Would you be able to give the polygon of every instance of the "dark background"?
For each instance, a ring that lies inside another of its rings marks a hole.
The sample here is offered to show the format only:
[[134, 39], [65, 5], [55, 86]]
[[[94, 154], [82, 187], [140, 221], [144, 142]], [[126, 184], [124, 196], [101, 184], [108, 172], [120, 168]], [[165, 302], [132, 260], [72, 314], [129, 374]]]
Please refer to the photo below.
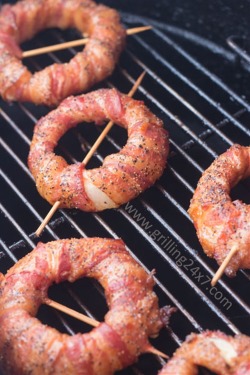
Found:
[[163, 21], [193, 32], [212, 40], [217, 39], [223, 41], [229, 36], [239, 34], [243, 36], [250, 36], [249, 28], [250, 20], [250, 1], [239, 1], [235, 0], [231, 1], [219, 0], [208, 1], [198, 0], [185, 1], [181, 0], [172, 1], [168, 0], [155, 1], [151, 0], [128, 0], [124, 1], [110, 0], [104, 0], [105, 4], [115, 7], [127, 12], [145, 16]]

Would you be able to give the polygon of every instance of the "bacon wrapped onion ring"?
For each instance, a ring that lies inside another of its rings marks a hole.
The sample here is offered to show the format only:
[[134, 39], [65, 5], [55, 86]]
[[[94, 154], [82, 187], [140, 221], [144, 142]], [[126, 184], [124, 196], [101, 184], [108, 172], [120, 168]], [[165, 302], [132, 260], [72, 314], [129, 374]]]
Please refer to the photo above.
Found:
[[221, 375], [250, 375], [250, 337], [240, 334], [239, 334], [234, 337], [225, 335], [225, 334], [219, 331], [206, 331], [200, 334], [192, 334], [187, 337], [186, 341], [182, 344], [180, 348], [176, 350], [173, 357], [168, 361], [158, 375], [198, 375], [198, 366], [202, 366], [216, 374]]
[[[35, 127], [28, 160], [29, 168], [35, 179], [37, 188], [40, 193], [51, 205], [60, 200], [60, 207], [76, 208], [86, 211], [99, 211], [109, 208], [115, 208], [132, 199], [155, 182], [162, 174], [165, 166], [169, 148], [168, 135], [161, 120], [151, 113], [144, 103], [133, 99], [113, 89], [101, 89], [87, 94], [65, 99], [58, 108], [52, 111], [46, 116], [39, 120]], [[126, 144], [118, 153], [109, 155], [105, 158], [101, 167], [87, 171], [82, 163], [69, 165], [61, 156], [56, 156], [53, 151], [58, 141], [66, 131], [83, 121], [88, 122], [94, 122], [99, 125], [109, 119], [128, 130], [128, 139]]]
[[[72, 94], [76, 94], [86, 91], [94, 84], [104, 79], [111, 74], [124, 47], [126, 32], [120, 22], [119, 14], [114, 10], [105, 6], [96, 4], [91, 0], [22, 0], [13, 5], [3, 5], [0, 14], [0, 94], [6, 101], [30, 101], [36, 104], [44, 104], [50, 106], [55, 106], [63, 99]], [[22, 53], [19, 44], [31, 38], [42, 29], [56, 27], [63, 29], [74, 28], [89, 35], [89, 40], [83, 51], [76, 54], [67, 64], [54, 64], [40, 71], [33, 74], [21, 63]]]
[[[30, 253], [23, 258], [9, 270], [1, 282], [0, 295], [0, 369], [4, 375], [47, 375], [51, 374], [98, 375], [108, 375], [133, 363], [141, 353], [146, 351], [149, 344], [148, 337], [157, 335], [162, 325], [157, 297], [153, 290], [154, 281], [151, 275], [146, 273], [142, 267], [130, 256], [121, 240], [94, 238], [87, 239], [69, 239], [50, 242], [46, 244], [41, 243]], [[47, 298], [47, 291], [52, 282], [60, 283], [65, 280], [72, 282], [83, 277], [89, 277], [97, 279], [104, 288], [109, 310], [101, 324], [90, 332], [83, 334], [78, 333], [72, 336], [58, 332], [55, 328], [42, 324], [35, 316], [40, 304]]]
[[188, 211], [196, 229], [199, 240], [204, 250], [209, 257], [214, 257], [219, 264], [221, 264], [231, 249], [236, 245], [237, 251], [224, 272], [230, 277], [234, 277], [239, 268], [250, 268], [250, 206], [239, 200], [232, 201], [230, 195], [230, 190], [234, 186], [241, 180], [250, 176], [250, 147], [246, 147], [238, 145], [234, 145], [216, 159], [207, 170], [206, 169], [199, 181], [190, 204]]

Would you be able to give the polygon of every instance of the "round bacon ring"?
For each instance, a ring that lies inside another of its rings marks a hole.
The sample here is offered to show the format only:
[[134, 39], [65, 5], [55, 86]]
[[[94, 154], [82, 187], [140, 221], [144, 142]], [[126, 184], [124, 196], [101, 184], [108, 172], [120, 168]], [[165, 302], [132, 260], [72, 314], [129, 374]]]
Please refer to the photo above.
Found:
[[215, 374], [222, 375], [250, 375], [250, 339], [247, 335], [239, 334], [234, 336], [230, 336], [218, 331], [205, 331], [199, 334], [192, 333], [188, 336], [185, 341], [176, 351], [171, 359], [166, 363], [158, 374], [159, 375], [197, 375], [199, 370], [197, 369], [201, 366], [211, 371]]
[[[151, 275], [147, 273], [131, 256], [126, 249], [122, 240], [95, 238], [84, 239], [69, 239], [54, 241], [45, 244], [39, 243], [35, 249], [23, 258], [7, 272], [4, 279], [1, 283], [0, 306], [0, 369], [4, 375], [47, 375], [51, 374], [86, 375], [108, 375], [129, 365], [136, 361], [138, 356], [147, 349], [149, 336], [156, 336], [163, 325], [160, 316], [157, 297], [153, 290], [154, 281]], [[47, 291], [52, 282], [59, 283], [66, 280], [72, 282], [83, 277], [88, 277], [97, 279], [103, 287], [109, 309], [102, 323], [88, 333], [78, 333], [72, 336], [58, 331], [54, 328], [43, 324], [35, 317], [38, 308], [47, 296]]]
[[239, 200], [232, 201], [230, 194], [230, 190], [241, 180], [250, 176], [250, 147], [242, 146], [236, 144], [231, 147], [224, 153], [219, 156], [203, 174], [199, 181], [190, 204], [188, 211], [196, 229], [199, 240], [204, 250], [208, 256], [215, 258], [220, 266], [227, 255], [234, 246], [237, 250], [225, 270], [226, 275], [233, 278], [239, 268], [250, 269], [250, 206]]
[[[60, 200], [60, 207], [77, 208], [86, 211], [99, 211], [109, 208], [115, 208], [132, 199], [154, 183], [162, 174], [165, 166], [169, 148], [168, 135], [161, 120], [154, 115], [143, 103], [113, 89], [101, 89], [86, 94], [65, 99], [57, 108], [39, 120], [35, 127], [28, 160], [30, 170], [35, 179], [38, 191], [51, 205]], [[101, 167], [87, 170], [82, 163], [68, 165], [62, 157], [54, 154], [54, 149], [62, 135], [71, 128], [82, 122], [94, 122], [100, 125], [109, 119], [128, 130], [128, 139], [126, 144], [118, 153], [109, 155], [105, 158]]]
[[[49, 106], [56, 106], [63, 99], [73, 94], [77, 94], [86, 91], [96, 83], [104, 79], [111, 74], [124, 47], [126, 35], [126, 31], [121, 24], [119, 15], [115, 10], [103, 5], [97, 5], [93, 0], [22, 0], [13, 5], [3, 5], [0, 12], [0, 93], [3, 99], [9, 101], [26, 101]], [[75, 28], [82, 34], [87, 34], [89, 39], [83, 51], [76, 54], [68, 63], [51, 65], [33, 75], [22, 63], [22, 51], [19, 46], [23, 42], [30, 39], [42, 30], [55, 27], [62, 29]]]

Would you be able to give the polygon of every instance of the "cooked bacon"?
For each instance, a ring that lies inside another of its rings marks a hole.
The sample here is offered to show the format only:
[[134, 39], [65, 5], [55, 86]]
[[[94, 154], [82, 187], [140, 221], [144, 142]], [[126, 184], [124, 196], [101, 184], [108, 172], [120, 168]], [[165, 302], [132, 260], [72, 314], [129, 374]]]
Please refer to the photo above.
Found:
[[230, 277], [234, 276], [239, 268], [250, 268], [250, 206], [239, 200], [232, 201], [230, 195], [230, 190], [241, 180], [250, 176], [250, 147], [246, 147], [238, 145], [234, 145], [216, 159], [211, 165], [203, 174], [199, 181], [190, 204], [188, 211], [193, 221], [200, 242], [204, 250], [209, 257], [215, 258], [219, 265], [221, 264], [231, 249], [236, 246], [237, 251], [224, 272]]
[[158, 375], [197, 375], [199, 366], [201, 366], [219, 375], [250, 375], [250, 338], [245, 335], [239, 334], [233, 337], [218, 331], [206, 331], [200, 334], [193, 334], [189, 335], [184, 343], [176, 351], [173, 356], [164, 366]]
[[[37, 188], [42, 197], [52, 204], [60, 200], [60, 207], [77, 208], [86, 211], [99, 211], [109, 208], [114, 208], [132, 199], [154, 183], [162, 174], [165, 166], [169, 148], [168, 135], [164, 129], [162, 121], [149, 111], [143, 102], [135, 100], [113, 89], [102, 89], [83, 95], [65, 99], [58, 108], [52, 111], [46, 116], [39, 120], [35, 127], [28, 160], [28, 165], [35, 179]], [[69, 165], [62, 157], [54, 155], [54, 149], [62, 135], [71, 128], [83, 121], [100, 124], [109, 119], [128, 130], [128, 139], [126, 144], [118, 153], [110, 155], [105, 158], [102, 167], [87, 171], [82, 163]]]
[[[121, 240], [94, 238], [86, 239], [68, 239], [55, 241], [45, 244], [39, 243], [35, 249], [15, 264], [6, 274], [0, 285], [0, 366], [1, 374], [8, 375], [47, 375], [51, 374], [100, 375], [112, 374], [117, 370], [124, 368], [134, 362], [140, 354], [147, 350], [149, 336], [156, 336], [162, 326], [157, 296], [153, 291], [154, 280], [130, 255]], [[104, 289], [109, 310], [105, 316], [103, 322], [89, 333], [82, 334], [78, 333], [72, 336], [58, 332], [57, 330], [41, 323], [35, 316], [40, 305], [46, 299], [49, 286], [54, 282], [59, 283], [65, 280], [72, 282], [83, 277], [88, 277], [97, 279]]]
[[[77, 94], [86, 91], [96, 83], [104, 79], [112, 73], [125, 43], [126, 32], [121, 24], [119, 15], [115, 10], [103, 5], [97, 5], [93, 0], [22, 0], [13, 5], [3, 5], [0, 12], [0, 94], [6, 101], [30, 101], [36, 104], [44, 104], [50, 106], [55, 106], [63, 99], [72, 94]], [[21, 60], [22, 52], [19, 46], [22, 42], [30, 39], [42, 29], [57, 27], [62, 29], [75, 28], [79, 30], [81, 34], [88, 34], [89, 40], [83, 51], [76, 54], [67, 64], [54, 64], [32, 75], [28, 68], [23, 65]]]

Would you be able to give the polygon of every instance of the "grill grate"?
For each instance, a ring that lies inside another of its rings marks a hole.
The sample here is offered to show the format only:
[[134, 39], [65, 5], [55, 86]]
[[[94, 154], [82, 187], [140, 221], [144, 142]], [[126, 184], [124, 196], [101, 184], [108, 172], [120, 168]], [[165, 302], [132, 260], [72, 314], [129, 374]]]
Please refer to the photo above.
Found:
[[[240, 64], [235, 50], [219, 46], [183, 30], [158, 22], [121, 13], [127, 27], [150, 24], [154, 26], [153, 30], [129, 38], [126, 49], [121, 57], [119, 65], [111, 78], [100, 86], [114, 86], [127, 93], [143, 69], [148, 73], [134, 97], [144, 100], [154, 113], [163, 119], [170, 133], [171, 151], [167, 169], [158, 183], [133, 201], [118, 209], [92, 214], [70, 210], [58, 210], [40, 238], [43, 242], [70, 237], [89, 237], [93, 236], [122, 238], [133, 256], [149, 271], [156, 269], [156, 291], [161, 306], [168, 304], [177, 306], [178, 310], [171, 319], [170, 326], [162, 330], [158, 338], [154, 340], [153, 345], [170, 355], [190, 332], [205, 329], [220, 329], [227, 333], [250, 333], [249, 317], [250, 309], [246, 289], [250, 279], [249, 271], [239, 271], [237, 277], [231, 280], [225, 277], [214, 288], [210, 287], [210, 281], [217, 268], [215, 262], [205, 256], [196, 238], [195, 231], [186, 210], [201, 173], [216, 157], [234, 143], [249, 145], [250, 136], [249, 125], [250, 93], [247, 81], [249, 74], [249, 65], [245, 63]], [[2, 197], [1, 210], [2, 230], [0, 271], [5, 273], [10, 266], [33, 248], [37, 242], [34, 232], [48, 211], [49, 206], [38, 194], [27, 166], [27, 157], [34, 124], [49, 109], [28, 104], [8, 104], [0, 101], [0, 118], [2, 129], [1, 151], [3, 163], [1, 175]], [[100, 320], [106, 312], [105, 299], [98, 283], [83, 279], [72, 285], [67, 283], [51, 288], [51, 295], [58, 301]], [[68, 133], [60, 143], [59, 151], [71, 162], [81, 160], [99, 134], [99, 127], [79, 127], [74, 131]], [[39, 319], [73, 335], [77, 330], [86, 331], [90, 328], [44, 305], [39, 312]], [[107, 154], [118, 151], [126, 141], [123, 129], [113, 128], [90, 162], [89, 168], [99, 165]], [[143, 355], [137, 364], [121, 372], [125, 374], [156, 374], [163, 363], [163, 359], [150, 355]], [[34, 40], [26, 44], [27, 49], [38, 47], [48, 39], [56, 43], [76, 37], [74, 32], [53, 30], [42, 33]], [[76, 50], [71, 50], [28, 60], [27, 63], [32, 70], [41, 69], [44, 65], [68, 60]], [[232, 192], [249, 204], [249, 180], [245, 180]]]

